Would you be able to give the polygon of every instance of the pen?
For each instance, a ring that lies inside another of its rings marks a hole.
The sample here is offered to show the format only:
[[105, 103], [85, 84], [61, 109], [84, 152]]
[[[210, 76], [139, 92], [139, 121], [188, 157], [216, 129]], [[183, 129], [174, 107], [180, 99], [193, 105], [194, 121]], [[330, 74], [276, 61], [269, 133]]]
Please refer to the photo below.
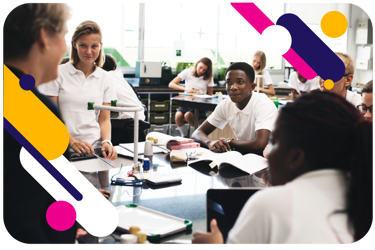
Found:
[[94, 153], [93, 155], [100, 159], [113, 168], [115, 167], [113, 166], [109, 163], [96, 154]]

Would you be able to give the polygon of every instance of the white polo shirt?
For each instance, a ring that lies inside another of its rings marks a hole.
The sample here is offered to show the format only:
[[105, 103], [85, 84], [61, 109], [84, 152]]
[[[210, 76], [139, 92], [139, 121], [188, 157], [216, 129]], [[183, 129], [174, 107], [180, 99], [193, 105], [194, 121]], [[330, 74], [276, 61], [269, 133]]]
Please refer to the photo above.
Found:
[[247, 202], [241, 212], [235, 224], [228, 235], [227, 243], [248, 244], [264, 243], [283, 244], [314, 243], [319, 244], [334, 243], [339, 244], [337, 237], [344, 243], [351, 243], [354, 239], [350, 229], [348, 229], [348, 216], [344, 213], [338, 213], [331, 215], [335, 210], [344, 210], [346, 207], [346, 192], [345, 173], [338, 170], [330, 169], [313, 171], [303, 174], [292, 181], [282, 186], [278, 186], [262, 190], [254, 194]]
[[292, 72], [294, 73], [291, 73], [288, 84], [288, 86], [294, 89], [300, 94], [302, 92], [300, 91], [308, 93], [316, 89], [320, 89], [319, 80], [319, 78], [317, 77], [313, 79], [309, 80], [308, 80], [304, 83], [301, 82], [298, 78], [297, 72]]
[[353, 92], [349, 90], [347, 90], [346, 96], [346, 100], [352, 104], [356, 107], [357, 107], [357, 106], [362, 104], [362, 99], [361, 95], [355, 92]]
[[[117, 71], [108, 71], [108, 72], [111, 76], [115, 87], [117, 96], [117, 100], [122, 103], [138, 105], [140, 107], [142, 107], [142, 104], [129, 84], [123, 77], [121, 73]], [[123, 119], [134, 118], [134, 112], [120, 112], [122, 113], [118, 113], [118, 116], [114, 119]], [[138, 111], [138, 119], [144, 121], [145, 119], [144, 111]]]
[[275, 105], [265, 94], [261, 93], [253, 92], [249, 102], [243, 110], [238, 109], [235, 103], [232, 102], [230, 98], [228, 98], [220, 102], [213, 112], [207, 119], [210, 124], [218, 128], [223, 129], [227, 123], [228, 123], [238, 140], [256, 140], [255, 131], [262, 129], [266, 129], [272, 132], [278, 113]]
[[96, 67], [95, 71], [86, 78], [83, 72], [75, 68], [70, 61], [67, 63], [59, 66], [58, 78], [57, 79], [46, 84], [43, 89], [43, 94], [49, 96], [58, 96], [60, 110], [64, 121], [70, 135], [79, 141], [86, 141], [95, 147], [101, 147], [101, 137], [99, 124], [96, 119], [95, 110], [87, 110], [88, 102], [93, 102], [97, 104], [109, 103], [113, 100], [117, 99], [115, 88], [109, 73], [98, 67]]
[[207, 80], [203, 80], [203, 76], [198, 77], [198, 78], [192, 75], [193, 69], [194, 68], [189, 68], [184, 70], [180, 73], [177, 75], [183, 80], [185, 80], [185, 87], [188, 88], [195, 88], [196, 91], [202, 90], [205, 93], [207, 93], [207, 87], [213, 87], [214, 85], [213, 78], [210, 79], [206, 81]]
[[263, 84], [263, 87], [270, 85], [273, 83], [270, 73], [266, 70], [263, 69], [261, 72], [262, 77], [263, 76], [262, 80]]

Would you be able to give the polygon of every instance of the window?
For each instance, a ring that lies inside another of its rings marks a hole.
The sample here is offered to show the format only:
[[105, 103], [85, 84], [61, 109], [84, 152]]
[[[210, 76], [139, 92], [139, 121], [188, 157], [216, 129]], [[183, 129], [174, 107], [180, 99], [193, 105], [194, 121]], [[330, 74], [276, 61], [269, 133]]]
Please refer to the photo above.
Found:
[[[258, 32], [228, 3], [207, 3], [203, 1], [199, 3], [180, 3], [170, 2], [163, 4], [159, 2], [147, 2], [145, 6], [144, 19], [144, 60], [157, 61], [167, 61], [174, 69], [178, 62], [195, 62], [204, 56], [209, 58], [213, 61], [215, 69], [228, 66], [230, 62], [241, 61], [251, 63], [254, 52], [260, 50], [261, 46]], [[138, 58], [139, 26], [140, 8], [138, 3], [127, 3], [96, 4], [88, 6], [86, 2], [73, 1], [68, 3], [72, 10], [72, 17], [68, 22], [69, 33], [66, 38], [69, 47], [72, 35], [78, 24], [86, 20], [92, 20], [98, 23], [102, 30], [103, 35], [104, 51], [116, 57], [119, 66], [126, 67], [134, 67]], [[284, 13], [284, 3], [276, 3], [271, 4], [256, 4], [275, 24], [278, 17]], [[267, 56], [267, 63], [266, 68], [272, 68], [276, 70], [282, 70], [282, 57]], [[174, 55], [174, 40], [183, 40], [185, 44], [185, 58], [179, 58]], [[267, 54], [267, 48], [263, 51]]]
[[[219, 62], [221, 66], [228, 66], [230, 62], [242, 61], [251, 64], [253, 55], [258, 50], [262, 50], [262, 45], [259, 38], [261, 35], [232, 7], [230, 3], [221, 3], [219, 7], [219, 47], [218, 45], [219, 53]], [[272, 5], [256, 3], [259, 8], [275, 23], [280, 16], [284, 13], [284, 3], [273, 2]], [[276, 70], [282, 70], [282, 56], [273, 56], [267, 55], [267, 51], [266, 47], [263, 51], [265, 52], [267, 60], [266, 68], [272, 68]]]
[[[217, 4], [207, 3], [168, 3], [168, 8], [158, 2], [154, 3], [145, 3], [145, 44], [144, 59], [154, 61], [168, 61], [174, 69], [178, 62], [195, 62], [204, 57], [208, 57], [215, 63], [216, 42]], [[176, 57], [174, 53], [174, 40], [183, 40], [185, 44], [185, 58]]]
[[[138, 35], [139, 3], [123, 3], [111, 2], [111, 4], [89, 4], [86, 2], [75, 1], [66, 3], [71, 7], [71, 17], [68, 23], [68, 31], [66, 38], [67, 43], [70, 51], [71, 43], [71, 39], [76, 28], [81, 22], [88, 20], [95, 21], [100, 27], [102, 31], [104, 48], [104, 52], [111, 54], [118, 60], [118, 66], [128, 66], [135, 67], [135, 62], [137, 59]], [[70, 52], [69, 50], [66, 55], [67, 57]]]

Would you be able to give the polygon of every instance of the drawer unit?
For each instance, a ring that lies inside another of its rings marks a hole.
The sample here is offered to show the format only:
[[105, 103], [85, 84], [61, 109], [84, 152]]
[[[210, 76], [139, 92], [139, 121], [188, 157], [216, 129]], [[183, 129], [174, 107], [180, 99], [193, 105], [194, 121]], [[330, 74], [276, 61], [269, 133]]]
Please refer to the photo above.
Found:
[[157, 112], [150, 112], [150, 123], [163, 124], [168, 123], [169, 121], [169, 112], [155, 113]]
[[166, 134], [168, 134], [168, 131], [169, 125], [167, 124], [163, 125], [151, 125], [149, 131], [150, 132], [158, 132]]
[[169, 106], [170, 102], [169, 100], [161, 101], [151, 100], [151, 104], [150, 108], [152, 112], [155, 111], [159, 111], [157, 112], [164, 111], [169, 111]]

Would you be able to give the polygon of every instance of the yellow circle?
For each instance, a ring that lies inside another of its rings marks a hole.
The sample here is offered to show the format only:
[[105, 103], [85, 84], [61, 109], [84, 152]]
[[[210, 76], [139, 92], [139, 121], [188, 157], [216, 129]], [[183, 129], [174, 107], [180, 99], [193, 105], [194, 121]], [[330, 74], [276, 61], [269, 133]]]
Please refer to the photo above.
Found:
[[329, 90], [333, 88], [334, 86], [334, 82], [332, 80], [328, 79], [329, 80], [325, 80], [324, 84], [324, 88]]
[[342, 36], [346, 31], [348, 26], [348, 22], [345, 16], [340, 12], [336, 11], [333, 11], [326, 13], [323, 17], [321, 21], [321, 28], [324, 34], [328, 36], [328, 37], [335, 38]]

